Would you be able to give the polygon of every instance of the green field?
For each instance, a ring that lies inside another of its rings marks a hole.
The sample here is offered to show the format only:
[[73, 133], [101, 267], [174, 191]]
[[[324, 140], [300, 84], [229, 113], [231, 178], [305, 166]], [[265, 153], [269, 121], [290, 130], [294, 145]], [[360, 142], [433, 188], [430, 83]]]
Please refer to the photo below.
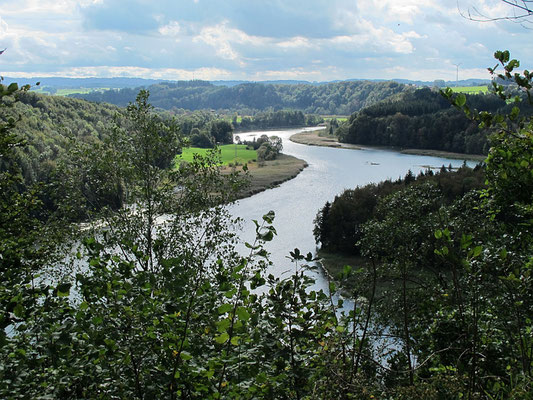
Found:
[[[221, 153], [221, 157], [222, 165], [226, 165], [236, 162], [240, 164], [248, 163], [257, 159], [257, 152], [254, 150], [248, 150], [245, 145], [239, 145], [229, 144], [227, 145], [219, 146]], [[191, 147], [184, 148], [181, 155], [176, 156], [176, 163], [183, 161], [187, 161], [189, 162], [193, 160], [193, 155], [196, 154], [205, 155], [210, 149]], [[237, 153], [235, 158], [235, 149], [237, 149]]]
[[451, 87], [452, 90], [457, 93], [474, 94], [482, 93], [484, 94], [488, 92], [488, 88], [485, 84], [485, 86], [469, 86], [455, 87]]
[[321, 117], [323, 117], [326, 122], [332, 120], [332, 119], [336, 119], [339, 122], [344, 122], [348, 120], [349, 116], [341, 115], [321, 115]]
[[[67, 96], [71, 94], [85, 94], [90, 93], [96, 91], [100, 91], [109, 90], [109, 88], [96, 88], [98, 89], [92, 88], [60, 88], [54, 93], [52, 94], [59, 96]], [[36, 87], [31, 89], [34, 91], [38, 93], [49, 93], [47, 87]]]
[[71, 89], [58, 89], [56, 93], [56, 95], [65, 96], [72, 94], [85, 94], [90, 93], [96, 91], [100, 91], [109, 90], [109, 88], [100, 88], [96, 89], [92, 88], [73, 88]]

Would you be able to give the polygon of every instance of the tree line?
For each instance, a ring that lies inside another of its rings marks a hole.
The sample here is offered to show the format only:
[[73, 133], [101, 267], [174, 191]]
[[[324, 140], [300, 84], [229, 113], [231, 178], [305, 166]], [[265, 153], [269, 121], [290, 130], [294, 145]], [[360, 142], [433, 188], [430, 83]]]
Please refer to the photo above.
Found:
[[[166, 83], [152, 85], [148, 88], [151, 94], [151, 101], [156, 107], [176, 111], [180, 109], [193, 110], [209, 109], [229, 111], [237, 111], [245, 115], [251, 115], [271, 108], [275, 111], [282, 109], [298, 110], [307, 114], [330, 115], [347, 115], [380, 101], [392, 95], [410, 90], [409, 86], [393, 82], [350, 81], [330, 83], [321, 85], [301, 84], [276, 84], [246, 83], [230, 87], [218, 86], [202, 81], [192, 81], [188, 82]], [[76, 94], [71, 96], [97, 102], [105, 102], [121, 106], [125, 106], [130, 102], [134, 101], [138, 89], [125, 88], [120, 90], [112, 90], [82, 94]]]
[[[486, 130], [480, 129], [479, 123], [470, 119], [461, 111], [455, 108], [439, 93], [428, 88], [424, 88], [386, 100], [371, 106], [351, 115], [349, 122], [339, 128], [335, 132], [341, 142], [367, 145], [390, 146], [419, 149], [429, 149], [470, 154], [487, 154], [489, 147]], [[492, 94], [467, 95], [469, 104], [474, 108], [491, 113], [504, 112], [510, 112], [510, 107], [500, 98]], [[531, 107], [524, 105], [524, 112], [530, 112]]]
[[438, 171], [434, 172], [429, 169], [415, 177], [410, 170], [405, 177], [401, 178], [374, 183], [352, 189], [348, 189], [336, 196], [332, 202], [327, 202], [317, 214], [315, 219], [314, 234], [317, 244], [320, 244], [321, 250], [331, 252], [338, 252], [357, 256], [361, 256], [361, 249], [359, 245], [364, 235], [363, 225], [373, 219], [378, 217], [378, 205], [383, 199], [412, 185], [428, 185], [436, 187], [440, 194], [440, 199], [436, 206], [449, 204], [473, 190], [478, 190], [484, 187], [485, 177], [483, 167], [479, 165], [472, 169], [464, 165], [455, 171], [449, 167], [444, 166]]

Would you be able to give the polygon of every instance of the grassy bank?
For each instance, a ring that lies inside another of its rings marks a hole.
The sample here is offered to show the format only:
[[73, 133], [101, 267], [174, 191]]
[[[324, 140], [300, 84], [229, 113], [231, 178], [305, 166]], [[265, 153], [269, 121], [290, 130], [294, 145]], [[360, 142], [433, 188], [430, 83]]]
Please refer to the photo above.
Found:
[[[257, 162], [257, 152], [253, 150], [247, 150], [245, 145], [238, 145], [231, 144], [218, 147], [221, 149], [221, 174], [228, 174], [236, 170], [241, 172], [246, 163], [250, 179], [250, 183], [249, 187], [238, 195], [239, 198], [244, 198], [276, 186], [297, 176], [308, 165], [305, 161], [289, 155], [279, 154], [275, 160], [264, 161], [260, 167]], [[189, 162], [193, 160], [194, 154], [198, 154], [205, 155], [210, 149], [194, 148], [185, 148], [181, 155], [177, 156], [175, 162], [185, 161]], [[235, 150], [237, 147], [237, 155], [235, 158]]]
[[436, 150], [426, 149], [405, 149], [400, 151], [400, 152], [405, 154], [422, 155], [437, 157], [453, 159], [467, 160], [478, 161], [480, 162], [486, 159], [485, 155], [470, 154], [456, 153]]
[[360, 147], [355, 145], [343, 143], [339, 143], [336, 137], [330, 135], [324, 134], [325, 130], [323, 131], [319, 131], [303, 132], [295, 134], [290, 137], [290, 140], [296, 143], [314, 146], [319, 146], [340, 148], [361, 149]]
[[[275, 187], [297, 176], [307, 165], [305, 161], [289, 155], [279, 154], [276, 160], [265, 161], [263, 166], [258, 166], [257, 162], [249, 162], [247, 165], [250, 177], [250, 186], [244, 191], [239, 194], [239, 198], [248, 197], [259, 192]], [[233, 171], [233, 167], [225, 166], [222, 169], [222, 173], [229, 173]], [[237, 169], [242, 169], [242, 166], [238, 166]]]

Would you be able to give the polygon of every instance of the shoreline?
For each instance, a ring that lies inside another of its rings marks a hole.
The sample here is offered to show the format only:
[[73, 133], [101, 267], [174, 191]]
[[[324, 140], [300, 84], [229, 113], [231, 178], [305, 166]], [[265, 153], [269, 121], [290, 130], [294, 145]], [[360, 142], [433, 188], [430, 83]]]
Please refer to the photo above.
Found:
[[[266, 190], [276, 187], [285, 182], [294, 178], [309, 165], [306, 161], [286, 154], [280, 153], [276, 159], [264, 162], [264, 166], [260, 167], [255, 163], [249, 163], [248, 168], [250, 179], [250, 184], [248, 188], [237, 194], [237, 200], [249, 197]], [[233, 167], [224, 167], [221, 174], [233, 172]], [[237, 171], [242, 171], [242, 166], [238, 166]]]
[[364, 146], [337, 142], [336, 137], [328, 136], [320, 136], [317, 134], [321, 131], [313, 131], [311, 132], [303, 132], [292, 135], [289, 139], [293, 142], [306, 145], [338, 148], [358, 150], [370, 149], [393, 150], [405, 154], [429, 156], [444, 158], [466, 160], [481, 162], [485, 160], [487, 156], [484, 155], [457, 153], [438, 150], [424, 149], [405, 149], [383, 146]]

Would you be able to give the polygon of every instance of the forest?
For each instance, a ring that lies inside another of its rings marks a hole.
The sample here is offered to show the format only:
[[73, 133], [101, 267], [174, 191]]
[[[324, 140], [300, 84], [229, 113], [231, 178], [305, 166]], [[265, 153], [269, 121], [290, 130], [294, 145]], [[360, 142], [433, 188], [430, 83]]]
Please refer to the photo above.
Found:
[[[347, 115], [371, 105], [392, 95], [411, 90], [409, 86], [393, 82], [349, 81], [330, 83], [321, 85], [301, 84], [273, 84], [247, 83], [229, 87], [216, 86], [208, 82], [195, 80], [175, 83], [164, 83], [152, 85], [147, 88], [151, 94], [151, 101], [154, 106], [168, 110], [177, 110], [181, 109], [194, 110], [206, 109], [221, 110], [233, 112], [237, 111], [244, 115], [252, 115], [260, 111], [287, 109], [301, 111], [307, 114], [330, 115]], [[70, 96], [97, 102], [105, 102], [121, 106], [125, 106], [135, 99], [138, 89], [124, 88], [126, 89], [72, 95]]]
[[[489, 147], [489, 143], [487, 139], [487, 131], [479, 128], [479, 123], [469, 118], [461, 111], [451, 105], [439, 92], [428, 88], [423, 88], [415, 91], [403, 93], [395, 97], [387, 99], [363, 109], [351, 115], [348, 123], [337, 129], [335, 133], [341, 142], [377, 146], [391, 146], [403, 148], [440, 150], [444, 151], [471, 154], [487, 154]], [[468, 101], [472, 108], [491, 113], [509, 113], [512, 107], [506, 104], [504, 100], [491, 93], [487, 94], [467, 95]], [[531, 113], [531, 107], [524, 106], [523, 113]]]
[[[276, 277], [268, 272], [271, 261], [264, 245], [276, 236], [276, 226], [292, 221], [277, 221], [272, 211], [255, 221], [256, 237], [239, 252], [237, 223], [226, 207], [247, 179], [238, 173], [220, 175], [217, 149], [175, 169], [170, 162], [187, 142], [179, 122], [155, 111], [148, 91], [140, 91], [124, 110], [77, 100], [35, 96], [26, 87], [0, 85], [0, 397], [8, 399], [87, 398], [168, 399], [458, 399], [528, 399], [533, 389], [532, 288], [533, 120], [517, 106], [526, 99], [510, 95], [497, 83], [493, 90], [510, 111], [480, 112], [464, 95], [444, 92], [453, 106], [490, 131], [486, 164], [474, 170], [442, 171], [354, 190], [338, 198], [357, 197], [353, 220], [360, 235], [352, 237], [366, 263], [345, 267], [338, 283], [350, 278], [353, 307], [346, 309], [333, 280], [326, 291], [314, 289], [315, 257], [295, 249], [286, 256], [292, 272]], [[515, 71], [519, 63], [506, 52], [495, 53], [499, 66], [492, 74], [513, 82], [529, 94], [533, 84], [533, 75]], [[32, 153], [34, 135], [46, 160], [62, 152], [61, 168], [43, 181], [30, 171], [35, 153], [24, 163], [21, 154]], [[326, 241], [329, 216], [337, 206], [333, 203], [317, 217], [317, 239]], [[38, 136], [40, 128], [57, 133], [57, 139]], [[224, 133], [227, 121], [219, 126], [207, 121], [209, 129]], [[72, 124], [80, 125], [68, 135], [61, 132]], [[36, 132], [25, 137], [24, 125]], [[367, 219], [357, 215], [372, 209]], [[102, 133], [91, 126], [103, 124]], [[63, 151], [63, 141], [72, 141]]]
[[358, 245], [364, 237], [364, 223], [379, 217], [378, 204], [385, 198], [394, 194], [400, 196], [399, 192], [410, 186], [424, 185], [437, 187], [440, 198], [434, 203], [435, 211], [442, 206], [447, 205], [464, 196], [468, 192], [484, 188], [485, 177], [483, 167], [479, 164], [474, 170], [465, 165], [455, 171], [444, 166], [438, 171], [434, 172], [429, 169], [415, 177], [410, 170], [407, 175], [394, 181], [390, 180], [346, 190], [334, 198], [332, 203], [327, 202], [317, 214], [315, 221], [314, 236], [323, 251], [344, 253], [359, 256], [361, 255], [361, 249]]

